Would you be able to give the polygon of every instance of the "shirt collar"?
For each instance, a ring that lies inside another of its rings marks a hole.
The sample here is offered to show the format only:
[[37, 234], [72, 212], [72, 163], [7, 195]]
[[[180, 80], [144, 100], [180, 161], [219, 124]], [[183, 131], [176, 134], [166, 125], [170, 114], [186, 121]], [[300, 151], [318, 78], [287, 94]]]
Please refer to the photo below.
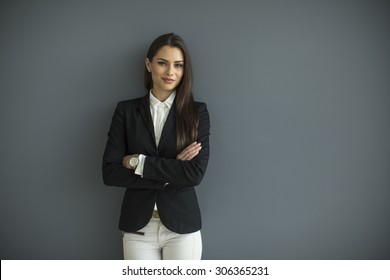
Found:
[[169, 108], [167, 109], [171, 109], [173, 103], [176, 95], [176, 91], [173, 91], [167, 99], [163, 102], [162, 102], [159, 100], [153, 95], [151, 89], [150, 92], [150, 96], [149, 101], [150, 99], [150, 104], [153, 108], [160, 104], [164, 104]]

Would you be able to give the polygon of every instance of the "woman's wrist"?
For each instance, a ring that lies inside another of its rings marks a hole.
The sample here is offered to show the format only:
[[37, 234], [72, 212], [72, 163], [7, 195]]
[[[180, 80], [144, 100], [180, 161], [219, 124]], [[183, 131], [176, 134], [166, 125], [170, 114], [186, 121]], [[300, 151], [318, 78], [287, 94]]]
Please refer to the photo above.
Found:
[[130, 169], [135, 170], [138, 164], [138, 159], [139, 155], [138, 154], [135, 154], [131, 155], [125, 155], [127, 156], [123, 157], [122, 164], [124, 167]]

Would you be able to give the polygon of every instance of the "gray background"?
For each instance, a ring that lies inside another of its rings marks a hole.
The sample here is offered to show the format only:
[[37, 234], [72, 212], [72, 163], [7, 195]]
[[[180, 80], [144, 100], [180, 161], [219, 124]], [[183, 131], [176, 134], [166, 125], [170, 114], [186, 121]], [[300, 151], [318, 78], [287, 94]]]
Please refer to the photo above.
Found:
[[203, 217], [204, 259], [390, 259], [389, 199], [390, 195], [390, 135], [389, 131], [390, 103], [390, 62], [389, 1], [165, 1], [0, 1], [0, 117], [0, 153], [0, 255], [1, 259], [122, 259], [121, 237], [117, 227], [123, 189], [103, 186], [101, 175], [101, 159], [112, 114], [118, 101], [144, 95], [142, 80], [144, 56], [151, 41], [159, 35], [172, 31], [181, 35], [189, 46], [194, 63], [195, 95], [197, 100], [207, 102], [212, 122], [211, 155], [208, 171], [198, 191]]

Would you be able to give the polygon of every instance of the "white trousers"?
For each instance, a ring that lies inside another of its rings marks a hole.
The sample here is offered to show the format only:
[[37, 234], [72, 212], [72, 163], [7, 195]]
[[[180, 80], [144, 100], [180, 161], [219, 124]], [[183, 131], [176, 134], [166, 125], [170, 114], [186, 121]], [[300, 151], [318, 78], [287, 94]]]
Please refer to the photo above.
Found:
[[159, 219], [151, 219], [149, 223], [146, 226], [135, 233], [123, 232], [123, 241], [124, 259], [127, 260], [200, 260], [202, 252], [202, 240], [200, 231], [187, 234], [179, 234], [171, 231], [164, 226]]

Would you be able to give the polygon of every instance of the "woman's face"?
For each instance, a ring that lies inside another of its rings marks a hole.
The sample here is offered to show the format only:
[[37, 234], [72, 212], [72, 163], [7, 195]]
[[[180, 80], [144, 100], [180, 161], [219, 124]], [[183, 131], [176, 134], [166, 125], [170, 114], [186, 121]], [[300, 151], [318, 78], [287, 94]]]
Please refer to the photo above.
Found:
[[146, 66], [148, 70], [151, 74], [153, 83], [153, 93], [159, 95], [168, 95], [174, 91], [181, 81], [183, 76], [184, 64], [184, 59], [182, 51], [178, 48], [169, 46], [161, 47], [151, 61], [146, 57]]

